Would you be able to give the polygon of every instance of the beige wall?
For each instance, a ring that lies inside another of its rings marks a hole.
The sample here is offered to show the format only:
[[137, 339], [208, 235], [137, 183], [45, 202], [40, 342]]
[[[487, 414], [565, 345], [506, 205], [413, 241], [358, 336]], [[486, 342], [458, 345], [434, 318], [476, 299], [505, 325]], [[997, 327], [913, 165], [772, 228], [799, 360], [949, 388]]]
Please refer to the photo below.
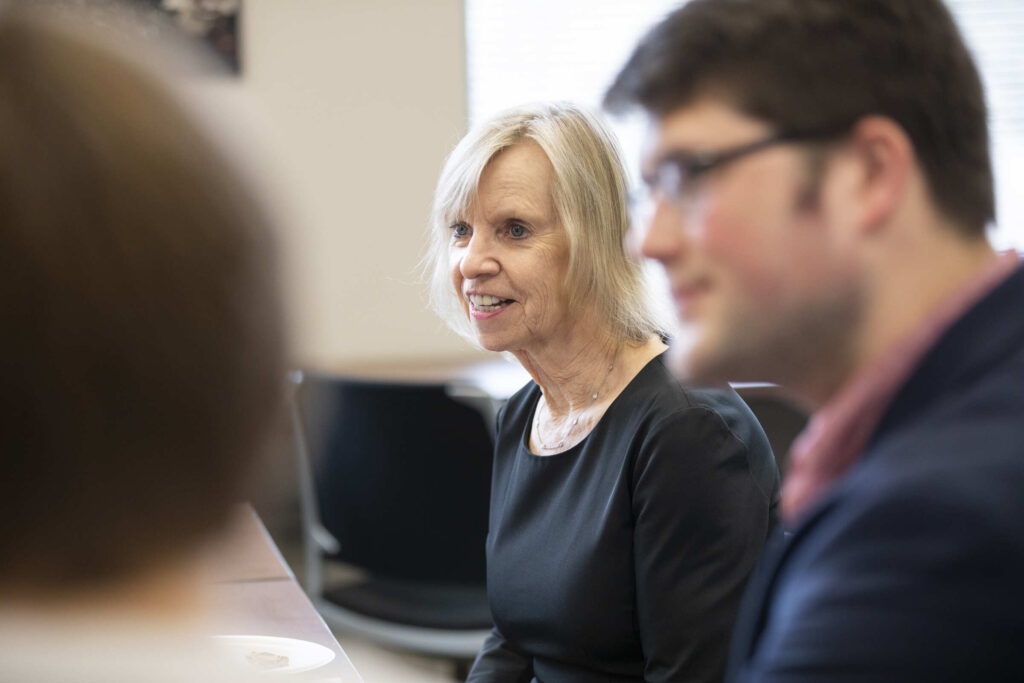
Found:
[[426, 307], [426, 294], [417, 272], [434, 184], [445, 155], [466, 130], [466, 107], [463, 11], [462, 0], [246, 0], [242, 28], [243, 62], [242, 91], [259, 109], [290, 186], [292, 207], [286, 235], [290, 286], [289, 305], [296, 334], [296, 351], [300, 364], [333, 366], [365, 361], [402, 362], [417, 358], [462, 356], [470, 347], [447, 330]]

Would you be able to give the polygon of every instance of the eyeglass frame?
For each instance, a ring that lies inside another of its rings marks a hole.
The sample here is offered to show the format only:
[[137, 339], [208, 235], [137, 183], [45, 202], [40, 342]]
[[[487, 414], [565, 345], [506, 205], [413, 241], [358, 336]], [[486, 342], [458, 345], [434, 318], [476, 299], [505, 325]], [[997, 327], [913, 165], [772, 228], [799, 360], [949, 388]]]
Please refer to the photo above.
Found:
[[[642, 199], [633, 197], [631, 203], [635, 205], [651, 202], [657, 192], [676, 205], [685, 203], [687, 199], [687, 188], [697, 188], [701, 180], [711, 171], [752, 154], [780, 144], [829, 140], [843, 135], [849, 127], [845, 126], [841, 128], [834, 128], [805, 131], [783, 131], [752, 142], [715, 152], [706, 152], [691, 154], [679, 152], [671, 152], [660, 160], [652, 177], [647, 175], [642, 178], [645, 192]], [[668, 189], [662, 177], [665, 169], [676, 169], [679, 179], [675, 183], [675, 189]]]

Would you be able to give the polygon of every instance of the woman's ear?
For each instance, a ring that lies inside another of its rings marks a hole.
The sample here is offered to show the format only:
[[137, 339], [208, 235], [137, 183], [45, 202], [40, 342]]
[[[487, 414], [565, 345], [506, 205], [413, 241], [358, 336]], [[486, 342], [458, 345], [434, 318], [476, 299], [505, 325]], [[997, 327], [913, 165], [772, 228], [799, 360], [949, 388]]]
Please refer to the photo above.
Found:
[[848, 190], [852, 193], [850, 210], [854, 212], [856, 229], [866, 234], [877, 230], [884, 226], [899, 208], [908, 189], [913, 171], [915, 154], [912, 143], [902, 127], [890, 118], [879, 116], [867, 116], [858, 121], [851, 130], [846, 146], [847, 158], [853, 165], [853, 175]]

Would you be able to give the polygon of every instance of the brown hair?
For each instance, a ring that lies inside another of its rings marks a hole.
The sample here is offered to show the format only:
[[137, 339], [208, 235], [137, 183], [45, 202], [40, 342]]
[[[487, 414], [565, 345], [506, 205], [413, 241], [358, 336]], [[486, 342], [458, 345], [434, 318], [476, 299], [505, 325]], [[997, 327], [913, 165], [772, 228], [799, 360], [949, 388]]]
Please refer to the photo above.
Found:
[[618, 111], [636, 103], [659, 117], [702, 96], [720, 97], [743, 112], [789, 132], [847, 128], [866, 115], [885, 115], [899, 124], [912, 141], [935, 204], [967, 234], [980, 236], [995, 212], [984, 94], [978, 71], [947, 8], [937, 0], [692, 0], [660, 22], [644, 37], [605, 95], [605, 106]]
[[225, 157], [162, 81], [130, 60], [64, 22], [14, 9], [0, 9], [0, 326], [0, 447], [4, 457], [0, 482], [0, 582], [44, 586], [72, 586], [117, 579], [189, 551], [222, 522], [277, 414], [282, 386], [284, 342], [269, 220]]

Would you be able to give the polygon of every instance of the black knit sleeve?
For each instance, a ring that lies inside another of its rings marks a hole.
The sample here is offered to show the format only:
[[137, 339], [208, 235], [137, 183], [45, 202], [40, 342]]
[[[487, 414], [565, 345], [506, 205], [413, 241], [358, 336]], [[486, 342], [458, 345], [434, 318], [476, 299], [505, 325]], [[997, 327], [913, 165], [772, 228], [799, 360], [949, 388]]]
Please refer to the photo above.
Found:
[[644, 657], [645, 681], [720, 681], [723, 677], [729, 640], [742, 593], [768, 532], [770, 503], [752, 475], [747, 446], [731, 432], [719, 413], [704, 407], [690, 407], [668, 416], [652, 429], [642, 443], [633, 474], [634, 552], [638, 622]]
[[532, 659], [527, 655], [518, 651], [507, 641], [495, 627], [486, 640], [472, 667], [467, 683], [530, 683], [533, 677]]

